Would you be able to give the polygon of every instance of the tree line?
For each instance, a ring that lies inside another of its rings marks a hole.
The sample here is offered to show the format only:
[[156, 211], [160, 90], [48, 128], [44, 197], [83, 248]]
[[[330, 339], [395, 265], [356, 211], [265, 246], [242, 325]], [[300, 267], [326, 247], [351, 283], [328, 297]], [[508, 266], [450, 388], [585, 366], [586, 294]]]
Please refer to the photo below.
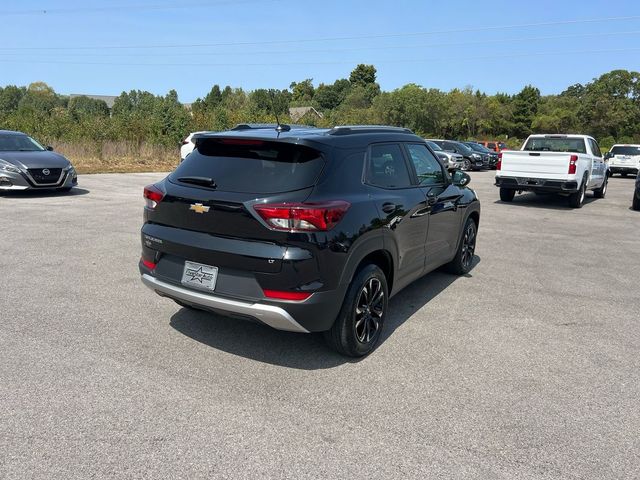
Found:
[[373, 65], [358, 65], [347, 78], [338, 79], [334, 83], [314, 85], [312, 78], [292, 82], [287, 90], [259, 89], [251, 91], [217, 85], [187, 108], [179, 102], [177, 92], [172, 90], [163, 96], [137, 90], [121, 93], [110, 110], [104, 101], [81, 96], [71, 98], [58, 94], [44, 82], [35, 82], [26, 87], [10, 86], [0, 87], [0, 128], [23, 131], [43, 141], [87, 142], [119, 141], [175, 147], [189, 131], [228, 129], [239, 123], [275, 122], [276, 114], [282, 123], [291, 123], [289, 107], [310, 105], [323, 114], [322, 119], [311, 112], [297, 122], [323, 127], [345, 124], [383, 124], [407, 127], [424, 136], [463, 139], [502, 139], [514, 147], [530, 133], [583, 133], [593, 135], [606, 148], [615, 142], [640, 143], [640, 73], [616, 69], [585, 84], [571, 85], [558, 95], [542, 95], [536, 86], [527, 85], [519, 93], [512, 95], [501, 93], [490, 95], [468, 87], [447, 92], [411, 83], [390, 92], [383, 92], [377, 82], [377, 71]]

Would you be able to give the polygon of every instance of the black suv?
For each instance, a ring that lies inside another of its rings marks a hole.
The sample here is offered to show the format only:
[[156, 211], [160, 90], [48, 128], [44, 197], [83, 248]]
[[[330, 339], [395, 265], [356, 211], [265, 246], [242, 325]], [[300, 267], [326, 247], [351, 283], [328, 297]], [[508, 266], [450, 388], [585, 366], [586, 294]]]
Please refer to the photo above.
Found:
[[481, 170], [483, 167], [488, 166], [488, 156], [486, 159], [486, 164], [483, 160], [483, 154], [476, 152], [468, 146], [463, 143], [451, 140], [430, 140], [440, 146], [443, 150], [456, 153], [462, 155], [464, 159], [464, 170]]
[[299, 332], [324, 332], [329, 344], [344, 355], [364, 356], [376, 346], [387, 314], [389, 298], [413, 281], [445, 263], [453, 273], [464, 274], [471, 270], [481, 207], [474, 191], [466, 187], [470, 176], [457, 170], [450, 177], [424, 140], [408, 130], [391, 127], [339, 127], [331, 129], [304, 127], [240, 125], [231, 131], [197, 135], [195, 151], [167, 178], [144, 189], [146, 204], [142, 234], [142, 257], [139, 265], [143, 282], [159, 294], [173, 299], [182, 306], [208, 310], [232, 316], [257, 320], [277, 329]]

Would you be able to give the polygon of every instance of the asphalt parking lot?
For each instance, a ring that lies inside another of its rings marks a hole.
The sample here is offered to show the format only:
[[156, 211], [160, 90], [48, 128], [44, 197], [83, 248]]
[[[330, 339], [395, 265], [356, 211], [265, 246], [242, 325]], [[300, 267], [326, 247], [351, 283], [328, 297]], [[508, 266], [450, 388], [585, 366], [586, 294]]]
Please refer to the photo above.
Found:
[[640, 478], [640, 304], [638, 300], [640, 213], [630, 210], [633, 179], [612, 178], [605, 200], [588, 199], [581, 210], [570, 210], [561, 199], [521, 195], [511, 204], [500, 203], [491, 172], [471, 173], [483, 206], [475, 267], [469, 276], [459, 278], [435, 271], [394, 297], [382, 345], [367, 359], [352, 362], [326, 349], [320, 336], [277, 332], [261, 326], [183, 309], [153, 294], [140, 283], [137, 269], [143, 186], [163, 176], [159, 174], [103, 175], [80, 176], [80, 187], [71, 194], [0, 195], [0, 478], [380, 478], [587, 479]]

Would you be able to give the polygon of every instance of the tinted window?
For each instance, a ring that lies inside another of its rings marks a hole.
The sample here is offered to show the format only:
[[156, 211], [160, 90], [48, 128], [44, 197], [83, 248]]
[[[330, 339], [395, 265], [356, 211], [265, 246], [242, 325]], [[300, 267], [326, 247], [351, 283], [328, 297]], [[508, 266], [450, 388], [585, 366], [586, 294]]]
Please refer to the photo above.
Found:
[[367, 179], [368, 183], [381, 187], [390, 188], [407, 187], [411, 185], [410, 177], [407, 168], [400, 146], [396, 144], [382, 144], [380, 145], [373, 145], [370, 150], [369, 163], [367, 170]]
[[407, 147], [409, 154], [409, 156], [415, 168], [420, 185], [430, 185], [443, 183], [444, 177], [440, 162], [435, 158], [425, 145], [417, 144], [408, 144]]
[[615, 146], [611, 149], [610, 153], [614, 155], [622, 155], [635, 156], [640, 155], [640, 146]]
[[555, 152], [586, 153], [586, 146], [583, 138], [569, 137], [539, 137], [537, 138], [530, 138], [525, 145], [523, 149], [525, 151], [548, 151]]
[[470, 154], [474, 152], [471, 148], [464, 144], [456, 142], [454, 144], [457, 148], [458, 153], [469, 155]]
[[40, 144], [31, 138], [25, 135], [0, 135], [0, 151], [10, 152], [11, 151], [41, 151], [46, 150]]
[[233, 139], [199, 140], [197, 149], [192, 152], [170, 177], [171, 181], [180, 183], [179, 178], [190, 177], [204, 177], [211, 178], [219, 191], [267, 194], [297, 190], [312, 186], [316, 181], [324, 165], [324, 160], [319, 152], [307, 147], [283, 143]]
[[442, 148], [437, 143], [430, 141], [426, 143], [435, 151], [442, 151]]
[[596, 141], [595, 140], [589, 139], [593, 155], [597, 156], [598, 157], [602, 157], [602, 155], [598, 145]]

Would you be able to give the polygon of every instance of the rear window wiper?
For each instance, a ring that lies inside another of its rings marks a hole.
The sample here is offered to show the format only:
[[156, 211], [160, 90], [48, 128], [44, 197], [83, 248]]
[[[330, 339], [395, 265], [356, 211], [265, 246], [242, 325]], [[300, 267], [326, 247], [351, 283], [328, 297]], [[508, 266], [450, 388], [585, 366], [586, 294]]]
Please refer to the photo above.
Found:
[[188, 183], [213, 188], [217, 188], [217, 184], [212, 178], [208, 177], [190, 176], [185, 177], [181, 177], [177, 180], [183, 183]]

